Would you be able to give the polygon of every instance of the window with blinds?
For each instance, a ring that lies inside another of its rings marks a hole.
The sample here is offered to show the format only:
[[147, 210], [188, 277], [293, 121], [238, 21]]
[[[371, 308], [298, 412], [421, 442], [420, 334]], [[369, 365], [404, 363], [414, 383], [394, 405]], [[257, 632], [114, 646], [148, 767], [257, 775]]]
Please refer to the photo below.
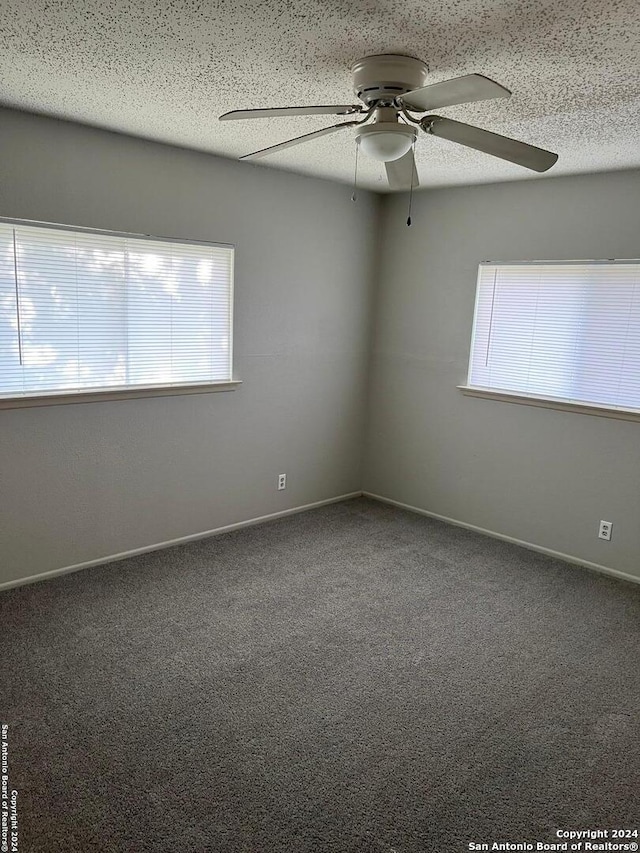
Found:
[[232, 341], [233, 247], [220, 245], [180, 242], [65, 228], [0, 222], [0, 398], [138, 388], [211, 384], [232, 380]]
[[584, 261], [574, 262], [503, 264], [485, 263], [479, 269], [468, 383], [473, 388], [512, 392], [575, 403], [593, 404], [628, 410], [640, 410], [640, 261]]

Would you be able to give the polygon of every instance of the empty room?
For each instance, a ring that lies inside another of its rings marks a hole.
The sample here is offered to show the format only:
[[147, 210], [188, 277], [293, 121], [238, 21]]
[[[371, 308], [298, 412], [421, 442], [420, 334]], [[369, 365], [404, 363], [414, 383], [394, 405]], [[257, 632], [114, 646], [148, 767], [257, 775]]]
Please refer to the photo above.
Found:
[[0, 853], [462, 853], [468, 851], [638, 851], [640, 817], [640, 17], [636, 0], [423, 0], [236, 2], [193, 0], [2, 0], [0, 15]]

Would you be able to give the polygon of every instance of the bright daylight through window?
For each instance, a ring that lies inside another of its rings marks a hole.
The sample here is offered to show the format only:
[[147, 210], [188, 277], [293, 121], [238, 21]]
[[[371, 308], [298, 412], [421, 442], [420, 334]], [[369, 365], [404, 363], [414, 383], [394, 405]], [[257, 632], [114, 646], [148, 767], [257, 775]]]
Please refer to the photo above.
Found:
[[170, 241], [108, 233], [0, 222], [0, 399], [138, 388], [214, 384], [232, 381], [232, 347], [233, 247], [220, 245]]
[[640, 410], [640, 261], [583, 261], [509, 264], [482, 263], [479, 268], [474, 325], [469, 368], [468, 387], [625, 410]]

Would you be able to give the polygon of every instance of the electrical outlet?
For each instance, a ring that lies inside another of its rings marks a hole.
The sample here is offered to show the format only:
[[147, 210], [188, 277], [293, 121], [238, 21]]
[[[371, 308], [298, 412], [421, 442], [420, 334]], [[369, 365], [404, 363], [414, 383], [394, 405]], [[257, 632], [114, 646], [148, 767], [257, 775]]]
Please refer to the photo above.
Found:
[[600, 521], [598, 537], [602, 539], [608, 541], [611, 539], [612, 529], [612, 522], [602, 520]]
[[283, 473], [278, 475], [278, 482], [277, 486], [278, 490], [282, 490], [286, 489], [286, 474]]

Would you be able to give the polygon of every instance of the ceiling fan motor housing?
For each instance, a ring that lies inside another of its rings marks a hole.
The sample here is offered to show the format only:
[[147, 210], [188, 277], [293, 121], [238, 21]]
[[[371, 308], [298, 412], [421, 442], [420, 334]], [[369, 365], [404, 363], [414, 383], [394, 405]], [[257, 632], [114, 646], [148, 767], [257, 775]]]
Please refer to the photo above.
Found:
[[388, 54], [364, 57], [356, 62], [352, 67], [353, 83], [354, 91], [358, 98], [368, 105], [378, 101], [392, 103], [395, 98], [407, 92], [425, 86], [428, 73], [428, 69], [425, 63], [413, 57], [398, 55]]

